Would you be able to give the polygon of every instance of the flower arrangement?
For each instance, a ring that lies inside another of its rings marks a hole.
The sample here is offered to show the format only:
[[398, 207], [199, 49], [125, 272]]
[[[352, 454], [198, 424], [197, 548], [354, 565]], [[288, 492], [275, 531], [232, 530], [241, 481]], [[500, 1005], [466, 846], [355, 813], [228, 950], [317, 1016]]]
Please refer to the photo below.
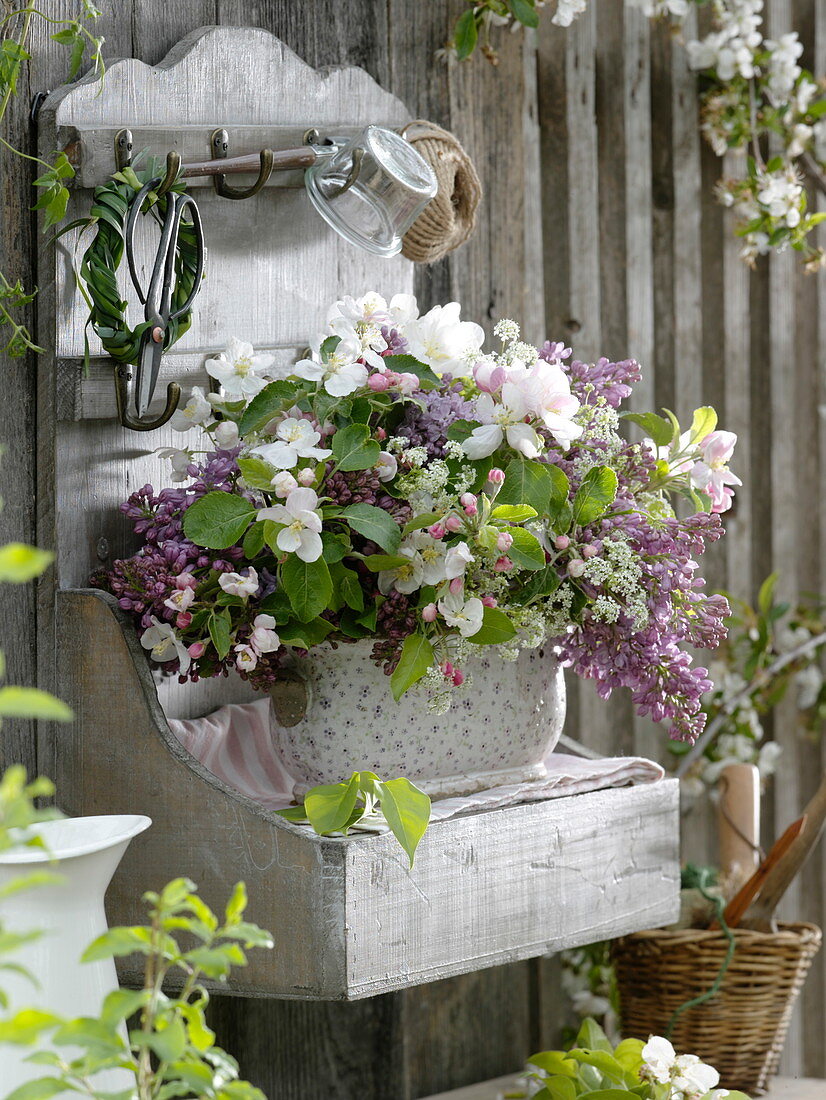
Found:
[[594, 1019], [586, 1017], [570, 1050], [545, 1051], [531, 1056], [523, 1082], [525, 1090], [507, 1093], [512, 1096], [533, 1097], [548, 1100], [564, 1097], [588, 1096], [592, 1100], [619, 1100], [623, 1092], [649, 1100], [749, 1100], [744, 1093], [717, 1087], [720, 1079], [718, 1071], [693, 1054], [678, 1054], [670, 1041], [663, 1036], [650, 1036], [648, 1040], [626, 1039], [614, 1047]]
[[[759, 255], [790, 246], [801, 253], [808, 270], [817, 270], [826, 260], [824, 250], [812, 243], [811, 235], [826, 213], [807, 211], [806, 181], [826, 193], [826, 177], [822, 149], [826, 136], [826, 97], [823, 78], [817, 80], [799, 64], [804, 47], [794, 30], [768, 40], [761, 31], [763, 0], [714, 0], [710, 5], [714, 27], [700, 40], [686, 31], [686, 19], [706, 0], [626, 0], [649, 18], [667, 21], [684, 43], [690, 67], [702, 76], [702, 132], [718, 157], [732, 150], [752, 150], [740, 178], [722, 180], [717, 189], [718, 199], [738, 216], [738, 234], [743, 240], [742, 258], [752, 266]], [[465, 60], [479, 45], [488, 60], [497, 61], [489, 39], [493, 26], [536, 27], [547, 0], [468, 0], [468, 8], [459, 16], [446, 54]], [[586, 8], [587, 0], [555, 0], [551, 22], [567, 28]], [[765, 161], [760, 142], [770, 139], [779, 152]]]
[[[122, 507], [144, 542], [137, 554], [93, 578], [134, 615], [143, 646], [164, 670], [189, 680], [237, 671], [261, 691], [274, 683], [286, 654], [370, 637], [395, 697], [420, 684], [436, 712], [448, 709], [453, 693], [469, 689], [473, 653], [488, 646], [504, 661], [545, 642], [579, 675], [593, 679], [601, 697], [628, 686], [639, 713], [670, 720], [672, 736], [692, 742], [703, 727], [702, 695], [711, 688], [704, 667], [693, 667], [688, 647], [714, 648], [724, 636], [725, 598], [703, 594], [695, 558], [723, 533], [720, 519], [739, 480], [727, 467], [737, 437], [717, 429], [713, 409], [700, 408], [685, 432], [672, 414], [620, 414], [619, 407], [640, 375], [637, 362], [571, 362], [571, 349], [549, 341], [540, 350], [522, 341], [514, 321], [497, 323], [498, 351], [485, 351], [482, 328], [461, 318], [457, 302], [420, 313], [413, 297], [368, 295], [336, 302], [310, 357], [287, 367], [235, 340], [205, 367], [222, 391], [208, 396], [196, 388], [172, 425], [184, 434], [200, 428], [206, 442], [167, 451], [178, 488], [137, 490]], [[641, 426], [650, 438], [631, 444], [619, 433], [621, 415]], [[681, 515], [671, 505], [677, 496], [688, 502]]]

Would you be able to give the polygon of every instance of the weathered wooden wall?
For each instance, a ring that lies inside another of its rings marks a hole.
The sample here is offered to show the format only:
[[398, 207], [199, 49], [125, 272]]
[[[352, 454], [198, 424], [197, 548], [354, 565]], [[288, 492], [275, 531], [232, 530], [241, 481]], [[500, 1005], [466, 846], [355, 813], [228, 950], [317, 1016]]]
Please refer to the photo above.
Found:
[[[826, 280], [802, 276], [792, 256], [773, 257], [751, 275], [740, 263], [725, 215], [710, 196], [721, 166], [698, 137], [696, 87], [678, 44], [618, 0], [597, 0], [568, 32], [544, 23], [538, 37], [501, 35], [500, 65], [443, 66], [433, 59], [462, 3], [452, 0], [105, 0], [102, 27], [110, 57], [132, 55], [156, 63], [184, 33], [208, 23], [263, 25], [315, 66], [357, 63], [407, 102], [413, 112], [453, 128], [473, 153], [487, 192], [477, 237], [454, 257], [419, 273], [419, 291], [425, 303], [460, 298], [467, 315], [487, 323], [505, 315], [520, 319], [528, 337], [567, 339], [580, 357], [636, 355], [647, 370], [635, 400], [640, 408], [666, 404], [683, 416], [702, 401], [717, 405], [724, 425], [741, 435], [736, 467], [746, 483], [728, 523], [729, 535], [713, 559], [712, 581], [746, 597], [772, 568], [782, 569], [784, 594], [825, 589], [826, 569], [822, 476], [826, 462], [824, 364]], [[558, 1013], [554, 963], [525, 962], [353, 1005], [223, 1002], [215, 1012], [223, 1039], [272, 1096], [289, 1097], [323, 1092], [332, 1097], [412, 1098], [515, 1069], [530, 1049], [553, 1040]], [[37, 535], [35, 362], [5, 360], [1, 536], [33, 538]], [[586, 686], [573, 692], [571, 730], [600, 749], [641, 751], [664, 758], [660, 734], [633, 720], [626, 701], [600, 704]], [[777, 733], [786, 746], [768, 813], [767, 834], [791, 820], [815, 786], [824, 763], [824, 746], [797, 740], [788, 709], [779, 716]], [[32, 230], [28, 168], [5, 159], [0, 185], [0, 253], [6, 266], [26, 278], [39, 243]], [[789, 1048], [788, 1069], [823, 1075], [826, 963], [819, 959], [809, 981]], [[14, 679], [32, 682], [36, 661], [33, 593], [25, 588], [2, 592], [2, 640]], [[766, 18], [771, 33], [796, 26], [806, 46], [805, 64], [819, 72], [826, 70], [826, 11], [822, 0], [768, 0]], [[826, 906], [826, 851], [821, 850], [789, 903], [788, 912], [823, 923]], [[55, 86], [63, 77], [65, 59], [39, 28], [27, 93]], [[31, 729], [9, 724], [3, 730], [3, 757], [36, 766]], [[696, 812], [684, 824], [691, 857], [714, 858], [708, 821]], [[25, 92], [11, 117], [12, 135], [25, 147], [33, 148]], [[73, 0], [46, 0], [49, 14], [73, 12]]]

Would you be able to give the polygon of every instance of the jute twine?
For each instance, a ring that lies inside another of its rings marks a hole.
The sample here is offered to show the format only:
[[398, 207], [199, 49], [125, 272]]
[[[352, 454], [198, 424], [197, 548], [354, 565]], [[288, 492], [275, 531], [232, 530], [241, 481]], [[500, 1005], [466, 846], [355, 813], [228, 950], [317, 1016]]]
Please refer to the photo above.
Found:
[[475, 229], [478, 208], [482, 195], [482, 187], [472, 161], [456, 137], [436, 124], [423, 120], [416, 120], [407, 125], [402, 133], [434, 170], [438, 184], [438, 193], [404, 236], [402, 254], [416, 263], [431, 263], [442, 258], [465, 242]]
[[[742, 928], [733, 929], [736, 947], [720, 989], [712, 999], [679, 1015], [671, 1039], [678, 1052], [695, 1054], [721, 1072], [721, 1087], [743, 1090], [754, 1096], [763, 1092], [777, 1069], [794, 1005], [822, 939], [820, 929], [807, 923], [780, 923], [777, 933], [762, 933]], [[675, 1010], [688, 999], [697, 997], [711, 986], [719, 972], [729, 944], [722, 931], [690, 929], [677, 931], [659, 930], [639, 932], [618, 939], [611, 948], [616, 972], [624, 1037], [643, 1038], [664, 1034]]]

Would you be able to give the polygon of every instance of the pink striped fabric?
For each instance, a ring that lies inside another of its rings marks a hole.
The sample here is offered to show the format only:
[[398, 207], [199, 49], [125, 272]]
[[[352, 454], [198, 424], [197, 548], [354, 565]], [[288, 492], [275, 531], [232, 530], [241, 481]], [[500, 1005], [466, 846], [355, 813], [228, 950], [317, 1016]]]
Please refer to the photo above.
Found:
[[[169, 721], [169, 727], [185, 749], [224, 783], [271, 810], [283, 808], [291, 804], [293, 781], [282, 765], [275, 751], [269, 723], [269, 701], [266, 697], [252, 703], [228, 705], [203, 718]], [[547, 759], [548, 776], [543, 780], [494, 788], [461, 798], [448, 798], [434, 803], [432, 820], [442, 820], [473, 811], [576, 794], [634, 783], [649, 783], [661, 779], [665, 773], [659, 765], [643, 758], [625, 757], [590, 760], [562, 753], [551, 753]]]

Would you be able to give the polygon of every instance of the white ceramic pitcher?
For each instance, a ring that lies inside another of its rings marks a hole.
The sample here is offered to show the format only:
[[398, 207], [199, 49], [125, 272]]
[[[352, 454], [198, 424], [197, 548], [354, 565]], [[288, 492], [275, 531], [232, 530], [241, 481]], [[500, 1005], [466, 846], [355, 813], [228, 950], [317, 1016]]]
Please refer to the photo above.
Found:
[[[12, 960], [27, 968], [40, 981], [39, 989], [14, 972], [0, 972], [0, 983], [9, 996], [9, 1012], [25, 1007], [36, 1007], [70, 1017], [98, 1014], [104, 997], [118, 986], [113, 959], [81, 964], [80, 957], [88, 945], [108, 928], [103, 904], [105, 891], [131, 839], [150, 826], [151, 818], [137, 815], [114, 815], [62, 819], [38, 824], [26, 835], [39, 834], [48, 848], [22, 847], [0, 854], [0, 887], [48, 862], [53, 856], [60, 863], [51, 868], [63, 878], [59, 883], [33, 887], [0, 900], [0, 914], [8, 931], [42, 931], [42, 936], [20, 948]], [[0, 1095], [4, 1096], [22, 1083], [48, 1073], [47, 1067], [32, 1066], [23, 1061], [36, 1047], [0, 1046]], [[97, 1074], [93, 1084], [105, 1091], [121, 1090], [130, 1084], [126, 1070]]]

